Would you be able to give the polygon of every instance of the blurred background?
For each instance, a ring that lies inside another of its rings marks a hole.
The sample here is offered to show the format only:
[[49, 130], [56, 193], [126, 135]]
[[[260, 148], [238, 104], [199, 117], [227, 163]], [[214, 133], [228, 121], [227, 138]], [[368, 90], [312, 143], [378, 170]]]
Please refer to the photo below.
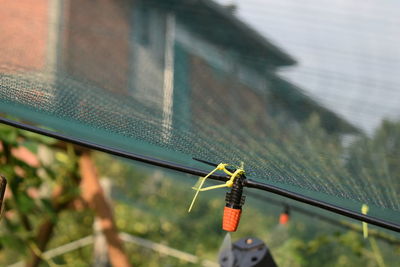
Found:
[[[114, 148], [207, 170], [212, 168], [194, 161], [192, 157], [238, 165], [243, 162], [250, 178], [302, 194], [358, 212], [363, 204], [369, 204], [369, 214], [396, 223], [400, 222], [400, 57], [399, 42], [400, 3], [396, 1], [236, 0], [92, 0], [0, 0], [0, 113], [2, 117], [33, 124], [70, 136]], [[0, 124], [0, 171], [9, 181], [0, 229], [0, 266], [217, 266], [218, 254], [226, 234], [220, 227], [224, 202], [224, 189], [201, 193], [192, 213], [187, 213], [197, 178], [125, 160]], [[232, 241], [247, 237], [257, 237], [266, 243], [279, 266], [397, 266], [400, 259], [400, 235], [369, 225], [369, 238], [363, 238], [362, 223], [268, 193], [245, 189], [247, 197], [239, 230], [231, 235]]]
[[[0, 231], [1, 239], [0, 262], [1, 266], [111, 266], [124, 266], [124, 261], [116, 251], [120, 251], [133, 266], [217, 266], [219, 250], [227, 233], [221, 229], [222, 213], [225, 202], [223, 193], [217, 190], [202, 193], [191, 213], [187, 211], [194, 192], [191, 188], [196, 181], [195, 177], [188, 175], [179, 175], [173, 172], [138, 164], [128, 160], [119, 159], [100, 152], [93, 152], [48, 138], [2, 125], [0, 131], [2, 142], [1, 150], [2, 172], [9, 180], [5, 206]], [[377, 266], [396, 266], [399, 260], [400, 246], [399, 234], [369, 225], [369, 239], [363, 237], [361, 222], [356, 221], [271, 194], [246, 189], [247, 199], [238, 231], [231, 235], [232, 241], [248, 237], [257, 237], [267, 244], [278, 266], [345, 266], [354, 265]], [[96, 169], [88, 176], [84, 159], [88, 153]], [[119, 235], [120, 243], [108, 243]], [[288, 215], [288, 220], [282, 220], [283, 213]]]
[[399, 83], [398, 72], [400, 68], [400, 52], [397, 46], [400, 40], [398, 28], [400, 21], [399, 2], [390, 0], [383, 3], [378, 1], [326, 1], [308, 0], [294, 1], [290, 0], [278, 1], [268, 0], [264, 1], [258, 0], [241, 1], [237, 0], [217, 0], [221, 4], [233, 6], [235, 14], [265, 36], [269, 36], [279, 47], [283, 48], [298, 61], [298, 66], [280, 71], [284, 77], [297, 84], [327, 107], [345, 118], [368, 133], [372, 133], [379, 125], [383, 118], [389, 118], [397, 120], [400, 114], [400, 108], [398, 104]]

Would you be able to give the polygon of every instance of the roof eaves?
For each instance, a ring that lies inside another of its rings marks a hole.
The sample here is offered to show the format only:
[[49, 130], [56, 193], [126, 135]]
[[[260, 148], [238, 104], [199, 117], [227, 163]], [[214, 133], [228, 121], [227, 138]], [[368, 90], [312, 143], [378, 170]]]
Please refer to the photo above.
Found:
[[224, 7], [221, 5], [211, 0], [196, 0], [200, 2], [210, 9], [214, 10], [216, 12], [221, 16], [228, 20], [236, 27], [242, 32], [249, 36], [249, 38], [263, 46], [267, 49], [275, 54], [280, 60], [281, 66], [289, 66], [297, 64], [296, 60], [287, 53], [267, 39], [254, 29], [241, 20], [235, 16]]

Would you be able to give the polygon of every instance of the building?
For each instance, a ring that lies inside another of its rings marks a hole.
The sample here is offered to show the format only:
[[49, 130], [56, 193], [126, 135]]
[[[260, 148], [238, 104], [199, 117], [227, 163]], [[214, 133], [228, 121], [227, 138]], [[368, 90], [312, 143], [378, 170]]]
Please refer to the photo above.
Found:
[[[207, 126], [220, 129], [245, 128], [257, 135], [263, 135], [278, 117], [294, 127], [313, 113], [320, 114], [323, 127], [329, 131], [354, 132], [355, 128], [302, 93], [301, 89], [275, 74], [279, 68], [296, 65], [293, 58], [235, 17], [231, 10], [208, 0], [112, 0], [37, 1], [33, 8], [27, 0], [5, 2], [6, 9], [15, 11], [7, 13], [1, 10], [2, 21], [6, 21], [0, 28], [9, 37], [0, 42], [0, 50], [10, 52], [1, 54], [0, 63], [24, 70], [23, 74], [11, 69], [0, 68], [1, 73], [9, 75], [23, 75], [24, 79], [34, 79], [39, 74], [44, 81], [46, 89], [39, 92], [35, 89], [20, 92], [19, 98], [27, 102], [52, 101], [58, 105], [53, 107], [54, 113], [67, 103], [77, 107], [67, 115], [78, 118], [89, 111], [84, 95], [94, 88], [108, 92], [119, 99], [133, 99], [151, 111], [145, 119], [160, 126], [166, 139], [172, 138], [174, 129], [196, 132], [202, 123], [191, 123], [195, 121], [205, 121]], [[101, 106], [92, 106], [98, 116], [106, 118], [111, 110], [102, 110]], [[68, 95], [67, 85], [80, 94]], [[207, 133], [207, 129], [203, 127], [202, 132]], [[109, 121], [116, 125], [121, 122]]]

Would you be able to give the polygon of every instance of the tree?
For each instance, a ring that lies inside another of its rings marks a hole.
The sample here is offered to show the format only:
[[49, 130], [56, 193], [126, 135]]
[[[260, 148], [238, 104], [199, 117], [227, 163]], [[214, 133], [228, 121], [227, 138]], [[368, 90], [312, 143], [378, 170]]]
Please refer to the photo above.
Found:
[[[400, 188], [400, 122], [383, 121], [381, 125], [372, 136], [365, 135], [352, 144], [348, 149], [348, 159], [346, 165], [349, 172], [359, 183], [360, 190], [364, 190], [370, 187], [369, 194], [364, 197], [366, 198], [359, 200], [368, 203], [380, 205], [386, 204], [386, 207], [394, 210], [400, 210], [400, 200], [399, 196]], [[371, 181], [373, 181], [374, 187], [371, 188]]]
[[[53, 261], [43, 257], [43, 253], [52, 237], [55, 227], [60, 222], [61, 212], [74, 213], [74, 207], [78, 204], [91, 207], [95, 215], [101, 217], [100, 221], [108, 243], [108, 252], [113, 266], [130, 266], [118, 236], [112, 214], [99, 184], [97, 175], [89, 153], [68, 144], [59, 143], [55, 140], [6, 126], [0, 124], [0, 152], [1, 172], [7, 177], [9, 184], [9, 189], [6, 195], [5, 212], [3, 226], [0, 235], [0, 245], [7, 250], [13, 250], [26, 258], [26, 266], [38, 266], [41, 260], [45, 260], [50, 265], [54, 265]], [[85, 227], [80, 232], [87, 232], [89, 228]]]

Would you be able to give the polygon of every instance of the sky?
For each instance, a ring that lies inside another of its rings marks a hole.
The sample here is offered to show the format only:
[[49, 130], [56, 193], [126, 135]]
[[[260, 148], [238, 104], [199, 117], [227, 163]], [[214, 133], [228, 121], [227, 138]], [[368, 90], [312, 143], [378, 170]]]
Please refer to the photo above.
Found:
[[236, 15], [273, 43], [284, 49], [288, 53], [297, 60], [298, 64], [280, 71], [281, 75], [302, 88], [309, 95], [324, 105], [366, 132], [371, 133], [378, 127], [383, 119], [400, 120], [400, 1], [396, 0], [330, 0], [216, 0], [221, 4], [233, 3], [237, 5]]

